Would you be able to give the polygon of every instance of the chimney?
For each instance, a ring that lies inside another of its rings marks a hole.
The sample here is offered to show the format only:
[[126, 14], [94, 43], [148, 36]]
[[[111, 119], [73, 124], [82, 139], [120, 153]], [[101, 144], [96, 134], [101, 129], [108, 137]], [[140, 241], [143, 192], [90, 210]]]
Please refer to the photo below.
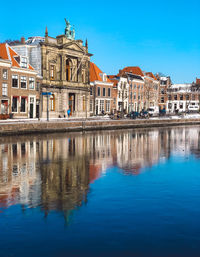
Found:
[[24, 44], [25, 44], [25, 38], [23, 37], [21, 37], [21, 43]]

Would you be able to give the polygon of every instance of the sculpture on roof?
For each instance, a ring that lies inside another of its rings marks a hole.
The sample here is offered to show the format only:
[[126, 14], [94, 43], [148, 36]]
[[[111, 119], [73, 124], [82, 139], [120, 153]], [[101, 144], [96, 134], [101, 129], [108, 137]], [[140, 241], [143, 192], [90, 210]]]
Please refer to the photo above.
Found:
[[66, 27], [65, 30], [65, 34], [68, 39], [74, 40], [75, 38], [75, 32], [74, 25], [72, 30], [71, 31], [71, 26], [69, 21], [65, 18]]

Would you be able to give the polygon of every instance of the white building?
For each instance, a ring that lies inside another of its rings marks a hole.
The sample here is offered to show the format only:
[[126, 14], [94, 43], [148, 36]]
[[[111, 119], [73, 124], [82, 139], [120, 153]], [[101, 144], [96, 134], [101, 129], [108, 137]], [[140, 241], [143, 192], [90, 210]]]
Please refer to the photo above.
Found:
[[168, 97], [167, 100], [167, 109], [166, 109], [168, 113], [172, 113], [177, 111], [180, 112], [193, 111], [197, 111], [199, 110], [199, 106], [198, 91], [194, 90], [194, 89], [192, 86], [192, 84], [175, 84], [171, 85], [167, 92]]

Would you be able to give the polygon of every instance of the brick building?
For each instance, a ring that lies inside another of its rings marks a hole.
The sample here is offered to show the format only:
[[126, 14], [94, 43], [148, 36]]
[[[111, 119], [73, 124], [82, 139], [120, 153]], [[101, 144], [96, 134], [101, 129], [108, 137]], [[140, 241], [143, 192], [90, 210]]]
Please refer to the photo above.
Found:
[[168, 77], [164, 76], [161, 76], [157, 75], [156, 77], [159, 81], [160, 82], [159, 89], [159, 97], [158, 102], [159, 110], [167, 109], [167, 102], [168, 98], [167, 91], [169, 87], [170, 89], [171, 84], [171, 80], [169, 76]]
[[129, 94], [128, 92], [129, 97], [128, 100], [129, 112], [132, 111], [136, 111], [140, 112], [141, 110], [145, 108], [145, 86], [144, 75], [140, 67], [125, 67], [124, 69], [119, 71], [119, 76], [123, 76], [127, 78], [127, 81], [129, 85], [129, 90], [128, 88]]
[[102, 112], [105, 113], [110, 114], [113, 103], [112, 104], [113, 99], [112, 96], [113, 84], [109, 78], [108, 78], [106, 73], [103, 73], [94, 63], [90, 62], [90, 114], [93, 115], [98, 115], [102, 113]]
[[118, 111], [126, 113], [128, 113], [129, 105], [129, 86], [127, 76], [109, 75], [109, 79], [113, 82], [113, 111]]
[[36, 82], [37, 73], [34, 69], [29, 63], [27, 58], [25, 56], [21, 56], [15, 51], [9, 45], [5, 43], [6, 44], [0, 44], [0, 82], [1, 90], [0, 94], [1, 102], [1, 113], [4, 114], [12, 113], [14, 116], [14, 118], [35, 118], [39, 116], [39, 91], [37, 87]]

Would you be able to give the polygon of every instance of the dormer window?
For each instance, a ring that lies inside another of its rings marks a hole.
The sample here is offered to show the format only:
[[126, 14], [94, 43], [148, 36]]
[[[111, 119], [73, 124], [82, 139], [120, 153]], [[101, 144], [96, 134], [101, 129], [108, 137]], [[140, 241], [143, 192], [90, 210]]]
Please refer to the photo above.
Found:
[[99, 74], [102, 80], [102, 81], [106, 82], [107, 80], [107, 75], [105, 73], [101, 73]]
[[21, 57], [21, 65], [20, 63], [21, 68], [27, 68], [28, 66], [28, 62], [27, 57]]

